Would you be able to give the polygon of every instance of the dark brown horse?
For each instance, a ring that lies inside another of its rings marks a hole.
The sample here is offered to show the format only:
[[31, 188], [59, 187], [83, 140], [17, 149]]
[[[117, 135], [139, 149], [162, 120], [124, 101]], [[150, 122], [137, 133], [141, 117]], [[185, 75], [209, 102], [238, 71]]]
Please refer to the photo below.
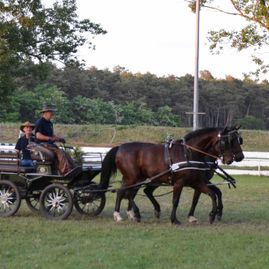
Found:
[[[216, 216], [218, 220], [221, 220], [223, 210], [222, 193], [220, 189], [215, 185], [210, 182], [210, 181], [214, 174], [216, 166], [215, 165], [217, 157], [211, 155], [208, 151], [209, 155], [205, 153], [201, 161], [205, 163], [206, 167], [208, 165], [212, 166], [205, 170], [205, 179], [208, 186], [217, 196], [217, 212]], [[158, 202], [153, 195], [153, 193], [159, 186], [153, 183], [154, 184], [149, 184], [145, 187], [144, 192], [152, 203], [154, 207], [155, 215], [158, 219], [160, 216], [161, 211], [160, 206]], [[201, 194], [202, 193], [195, 189], [194, 193], [192, 203], [190, 210], [188, 214], [188, 219], [190, 223], [197, 222], [198, 220], [194, 215], [195, 209], [199, 200]], [[243, 144], [243, 140], [237, 131], [241, 127], [236, 127], [228, 129], [227, 127], [226, 131], [228, 131], [230, 142], [236, 138], [241, 146]], [[234, 152], [234, 161], [238, 162], [242, 160], [241, 156]], [[132, 215], [132, 208], [129, 202], [127, 213], [130, 218]], [[185, 152], [188, 157], [192, 150], [195, 151], [195, 147], [191, 149], [186, 143], [186, 147], [189, 149]], [[186, 135], [183, 139], [183, 141], [189, 140], [193, 135], [192, 133]]]
[[[140, 218], [140, 212], [134, 200], [139, 187], [128, 188], [148, 178], [157, 177], [149, 183], [149, 187], [161, 185], [162, 183], [173, 185], [173, 194], [171, 220], [172, 224], [180, 224], [176, 216], [176, 212], [183, 187], [188, 186], [193, 188], [196, 194], [203, 193], [208, 194], [212, 201], [212, 209], [209, 215], [210, 224], [213, 222], [218, 212], [217, 195], [215, 191], [206, 184], [212, 176], [207, 169], [189, 169], [187, 163], [204, 162], [206, 158], [213, 162], [219, 157], [224, 164], [231, 164], [234, 160], [239, 161], [244, 158], [240, 144], [241, 140], [236, 127], [233, 128], [208, 128], [195, 131], [190, 133], [183, 139], [177, 140], [173, 142], [169, 150], [169, 157], [165, 152], [163, 144], [159, 144], [136, 142], [126, 143], [111, 149], [107, 154], [102, 165], [100, 188], [105, 189], [108, 187], [110, 177], [119, 169], [122, 175], [122, 187], [117, 193], [114, 215], [114, 220], [121, 221], [120, 210], [121, 199], [125, 198], [129, 200], [129, 205], [133, 209], [135, 217], [139, 222]], [[181, 164], [187, 166], [183, 169], [180, 169]], [[170, 169], [177, 165], [179, 169]]]

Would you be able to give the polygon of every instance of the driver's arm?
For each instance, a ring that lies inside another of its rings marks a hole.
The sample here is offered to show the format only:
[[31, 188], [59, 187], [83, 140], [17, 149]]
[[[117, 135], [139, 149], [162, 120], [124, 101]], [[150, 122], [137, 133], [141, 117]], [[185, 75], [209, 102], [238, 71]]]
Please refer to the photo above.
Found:
[[51, 136], [46, 136], [39, 132], [36, 133], [36, 137], [38, 140], [45, 141], [58, 141], [59, 139], [59, 137], [55, 136], [49, 137]]

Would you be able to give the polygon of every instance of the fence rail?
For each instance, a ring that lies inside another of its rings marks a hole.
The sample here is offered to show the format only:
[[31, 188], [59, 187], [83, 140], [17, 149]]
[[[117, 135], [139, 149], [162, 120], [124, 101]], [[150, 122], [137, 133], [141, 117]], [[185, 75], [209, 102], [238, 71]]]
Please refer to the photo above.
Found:
[[[256, 152], [244, 151], [244, 155], [245, 157], [243, 161], [239, 162], [233, 162], [228, 168], [224, 170], [229, 173], [235, 175], [242, 175], [246, 174], [250, 175], [269, 176], [269, 152]], [[87, 166], [87, 164], [92, 163], [96, 165], [96, 166], [100, 166], [101, 162], [106, 154], [110, 149], [110, 147], [96, 147], [90, 146], [92, 147], [81, 147], [81, 150], [85, 153], [83, 157], [84, 162], [84, 166]], [[0, 151], [13, 151], [16, 144], [8, 143], [0, 143]]]

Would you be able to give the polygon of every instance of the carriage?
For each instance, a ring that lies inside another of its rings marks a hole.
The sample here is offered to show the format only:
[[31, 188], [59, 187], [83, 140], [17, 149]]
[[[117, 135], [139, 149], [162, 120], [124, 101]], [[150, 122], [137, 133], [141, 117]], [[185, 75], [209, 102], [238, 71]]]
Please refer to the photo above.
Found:
[[64, 175], [59, 175], [53, 171], [51, 162], [39, 156], [33, 156], [35, 163], [35, 167], [22, 167], [18, 164], [20, 159], [18, 153], [14, 150], [0, 151], [0, 217], [6, 217], [14, 215], [19, 209], [23, 198], [32, 212], [40, 212], [43, 216], [49, 219], [58, 220], [66, 219], [71, 213], [74, 206], [79, 213], [94, 216], [98, 215], [103, 209], [106, 202], [105, 193], [95, 191], [97, 184], [92, 180], [101, 172], [102, 153], [88, 153], [83, 156], [84, 162], [73, 169]]
[[[183, 186], [193, 187], [194, 191], [191, 209], [188, 214], [189, 218], [195, 219], [193, 215], [201, 193], [208, 194], [212, 201], [212, 209], [209, 215], [209, 220], [212, 224], [216, 218], [221, 220], [223, 207], [221, 192], [216, 185], [209, 183], [215, 172], [230, 184], [234, 186], [235, 180], [216, 164], [218, 159], [224, 164], [230, 164], [234, 161], [241, 161], [244, 157], [241, 147], [243, 140], [238, 132], [239, 126], [221, 128], [206, 128], [188, 133], [184, 138], [163, 144], [136, 142], [126, 143], [112, 148], [106, 155], [103, 161], [101, 156], [96, 164], [96, 156], [93, 162], [89, 161], [87, 165], [79, 165], [63, 176], [59, 176], [51, 171], [49, 163], [38, 160], [35, 171], [27, 168], [22, 168], [18, 165], [19, 159], [15, 153], [0, 154], [0, 216], [10, 216], [16, 213], [20, 206], [21, 199], [25, 199], [28, 206], [34, 211], [39, 210], [43, 216], [49, 219], [60, 220], [66, 218], [72, 213], [73, 204], [79, 213], [95, 216], [102, 212], [106, 201], [105, 195], [107, 191], [117, 192], [115, 210], [113, 214], [115, 221], [121, 221], [120, 210], [121, 199], [126, 198], [129, 202], [127, 212], [133, 219], [140, 221], [140, 213], [134, 199], [140, 187], [145, 186], [145, 193], [153, 205], [156, 217], [160, 217], [160, 206], [153, 195], [153, 191], [164, 184], [168, 186], [173, 186], [172, 213], [170, 219], [173, 224], [181, 224], [175, 216]], [[118, 170], [122, 173], [122, 186], [118, 189], [112, 189], [109, 184], [110, 177]], [[101, 171], [100, 184], [96, 184], [93, 180]], [[223, 174], [218, 173], [216, 169], [221, 169]]]

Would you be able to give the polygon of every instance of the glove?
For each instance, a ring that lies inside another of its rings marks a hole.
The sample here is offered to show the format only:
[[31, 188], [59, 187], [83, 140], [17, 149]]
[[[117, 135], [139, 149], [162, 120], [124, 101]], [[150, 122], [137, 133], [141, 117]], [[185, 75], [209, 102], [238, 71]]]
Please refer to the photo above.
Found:
[[66, 143], [65, 139], [63, 138], [59, 138], [59, 140], [58, 141], [64, 144]]

